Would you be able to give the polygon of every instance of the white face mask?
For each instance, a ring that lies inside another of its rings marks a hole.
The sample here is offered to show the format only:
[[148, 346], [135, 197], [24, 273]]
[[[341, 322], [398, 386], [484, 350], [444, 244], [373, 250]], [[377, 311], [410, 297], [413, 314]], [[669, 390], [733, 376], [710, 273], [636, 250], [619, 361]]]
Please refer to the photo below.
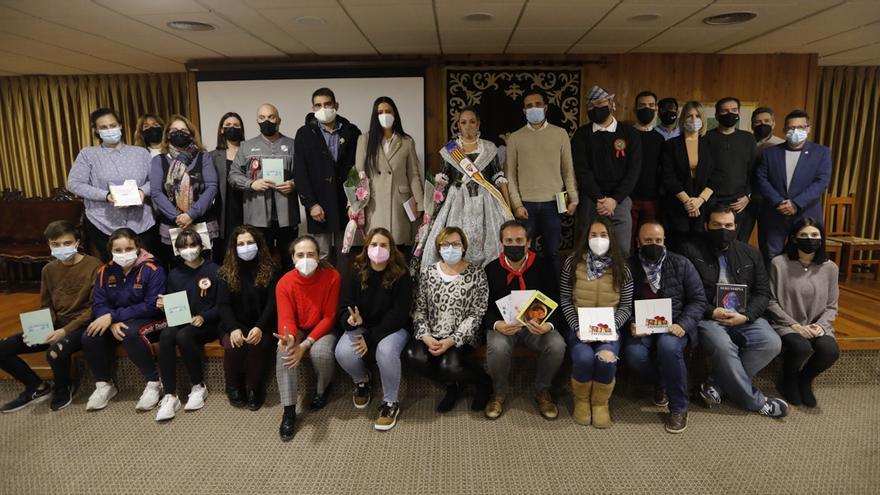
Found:
[[70, 260], [77, 253], [77, 249], [78, 245], [68, 246], [54, 247], [50, 248], [52, 256], [62, 262]]
[[381, 126], [386, 129], [391, 128], [395, 120], [394, 115], [389, 113], [378, 114], [378, 120]]
[[597, 256], [602, 256], [606, 255], [610, 247], [610, 239], [603, 237], [594, 237], [589, 239], [589, 246], [592, 252]]
[[258, 251], [258, 246], [255, 244], [246, 244], [248, 245], [237, 246], [236, 251], [239, 258], [245, 261], [250, 261], [254, 259], [257, 255]]
[[317, 269], [318, 265], [318, 261], [312, 258], [301, 258], [295, 261], [295, 267], [298, 272], [303, 276], [307, 277], [311, 275]]
[[122, 134], [121, 128], [117, 128], [103, 129], [99, 130], [98, 133], [101, 139], [105, 144], [112, 145], [118, 144], [121, 140]]
[[545, 109], [542, 107], [534, 107], [526, 109], [526, 117], [529, 123], [537, 125], [545, 120]]
[[786, 136], [789, 143], [796, 146], [806, 141], [808, 134], [806, 130], [792, 129], [786, 132]]
[[702, 119], [687, 119], [684, 123], [684, 129], [688, 132], [699, 132], [702, 128]]
[[112, 257], [114, 262], [122, 268], [125, 269], [129, 267], [134, 264], [138, 257], [138, 253], [136, 250], [122, 253], [113, 253]]
[[336, 117], [336, 110], [333, 108], [322, 108], [314, 113], [316, 119], [320, 122], [324, 124], [330, 123], [334, 121]]
[[182, 259], [189, 262], [196, 260], [199, 257], [201, 250], [199, 247], [192, 247], [188, 248], [179, 249], [179, 253]]

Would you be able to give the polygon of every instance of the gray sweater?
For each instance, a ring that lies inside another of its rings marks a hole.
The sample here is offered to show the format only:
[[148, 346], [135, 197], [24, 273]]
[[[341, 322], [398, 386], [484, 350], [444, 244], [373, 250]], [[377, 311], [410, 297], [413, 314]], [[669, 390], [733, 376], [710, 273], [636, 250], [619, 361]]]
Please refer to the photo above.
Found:
[[806, 325], [815, 323], [821, 326], [827, 335], [834, 336], [832, 324], [837, 315], [839, 294], [838, 279], [838, 266], [829, 260], [819, 265], [811, 264], [806, 270], [798, 260], [790, 260], [785, 253], [772, 258], [770, 269], [770, 300], [767, 311], [771, 324], [780, 336], [795, 332], [790, 326], [796, 324]]

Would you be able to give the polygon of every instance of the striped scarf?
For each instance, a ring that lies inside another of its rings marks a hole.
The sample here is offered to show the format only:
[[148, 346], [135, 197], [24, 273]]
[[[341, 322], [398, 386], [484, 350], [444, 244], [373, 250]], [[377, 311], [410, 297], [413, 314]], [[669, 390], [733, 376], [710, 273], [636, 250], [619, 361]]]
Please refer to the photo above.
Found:
[[594, 280], [600, 278], [608, 269], [612, 265], [612, 260], [610, 256], [597, 256], [592, 253], [592, 251], [588, 251], [587, 256], [587, 272], [588, 280]]
[[646, 275], [647, 280], [652, 290], [655, 294], [659, 291], [661, 282], [662, 265], [666, 258], [667, 257], [665, 249], [662, 256], [656, 263], [650, 263], [640, 256], [639, 258]]

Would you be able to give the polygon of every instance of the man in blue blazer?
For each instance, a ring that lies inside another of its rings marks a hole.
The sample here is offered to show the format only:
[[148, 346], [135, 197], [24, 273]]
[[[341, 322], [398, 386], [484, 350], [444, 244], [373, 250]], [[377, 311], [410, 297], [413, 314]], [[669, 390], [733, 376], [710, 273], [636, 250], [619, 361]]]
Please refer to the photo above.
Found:
[[794, 110], [785, 117], [786, 143], [765, 149], [756, 171], [758, 187], [766, 199], [759, 218], [759, 243], [761, 251], [768, 260], [782, 252], [792, 225], [802, 218], [809, 217], [823, 221], [821, 199], [829, 184], [832, 171], [831, 152], [828, 147], [807, 141], [810, 130], [809, 114], [801, 110]]

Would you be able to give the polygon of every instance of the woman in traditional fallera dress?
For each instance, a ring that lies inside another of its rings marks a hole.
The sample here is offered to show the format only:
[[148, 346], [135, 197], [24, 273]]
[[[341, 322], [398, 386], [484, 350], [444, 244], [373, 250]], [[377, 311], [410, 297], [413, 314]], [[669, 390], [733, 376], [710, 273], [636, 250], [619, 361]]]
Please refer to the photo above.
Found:
[[[513, 218], [509, 207], [508, 182], [503, 171], [503, 165], [498, 159], [496, 146], [492, 142], [479, 138], [480, 119], [474, 107], [463, 107], [459, 113], [458, 121], [460, 136], [439, 151], [445, 162], [441, 173], [436, 176], [439, 185], [446, 184], [446, 194], [434, 215], [428, 235], [422, 240], [422, 246], [432, 246], [438, 234], [447, 226], [461, 227], [470, 242], [465, 260], [482, 267], [497, 258], [502, 249], [501, 242], [497, 234], [500, 225]], [[454, 155], [460, 156], [458, 149], [469, 159], [480, 173], [480, 177], [467, 175]], [[421, 262], [422, 270], [438, 261], [436, 254], [433, 249], [424, 249]]]

